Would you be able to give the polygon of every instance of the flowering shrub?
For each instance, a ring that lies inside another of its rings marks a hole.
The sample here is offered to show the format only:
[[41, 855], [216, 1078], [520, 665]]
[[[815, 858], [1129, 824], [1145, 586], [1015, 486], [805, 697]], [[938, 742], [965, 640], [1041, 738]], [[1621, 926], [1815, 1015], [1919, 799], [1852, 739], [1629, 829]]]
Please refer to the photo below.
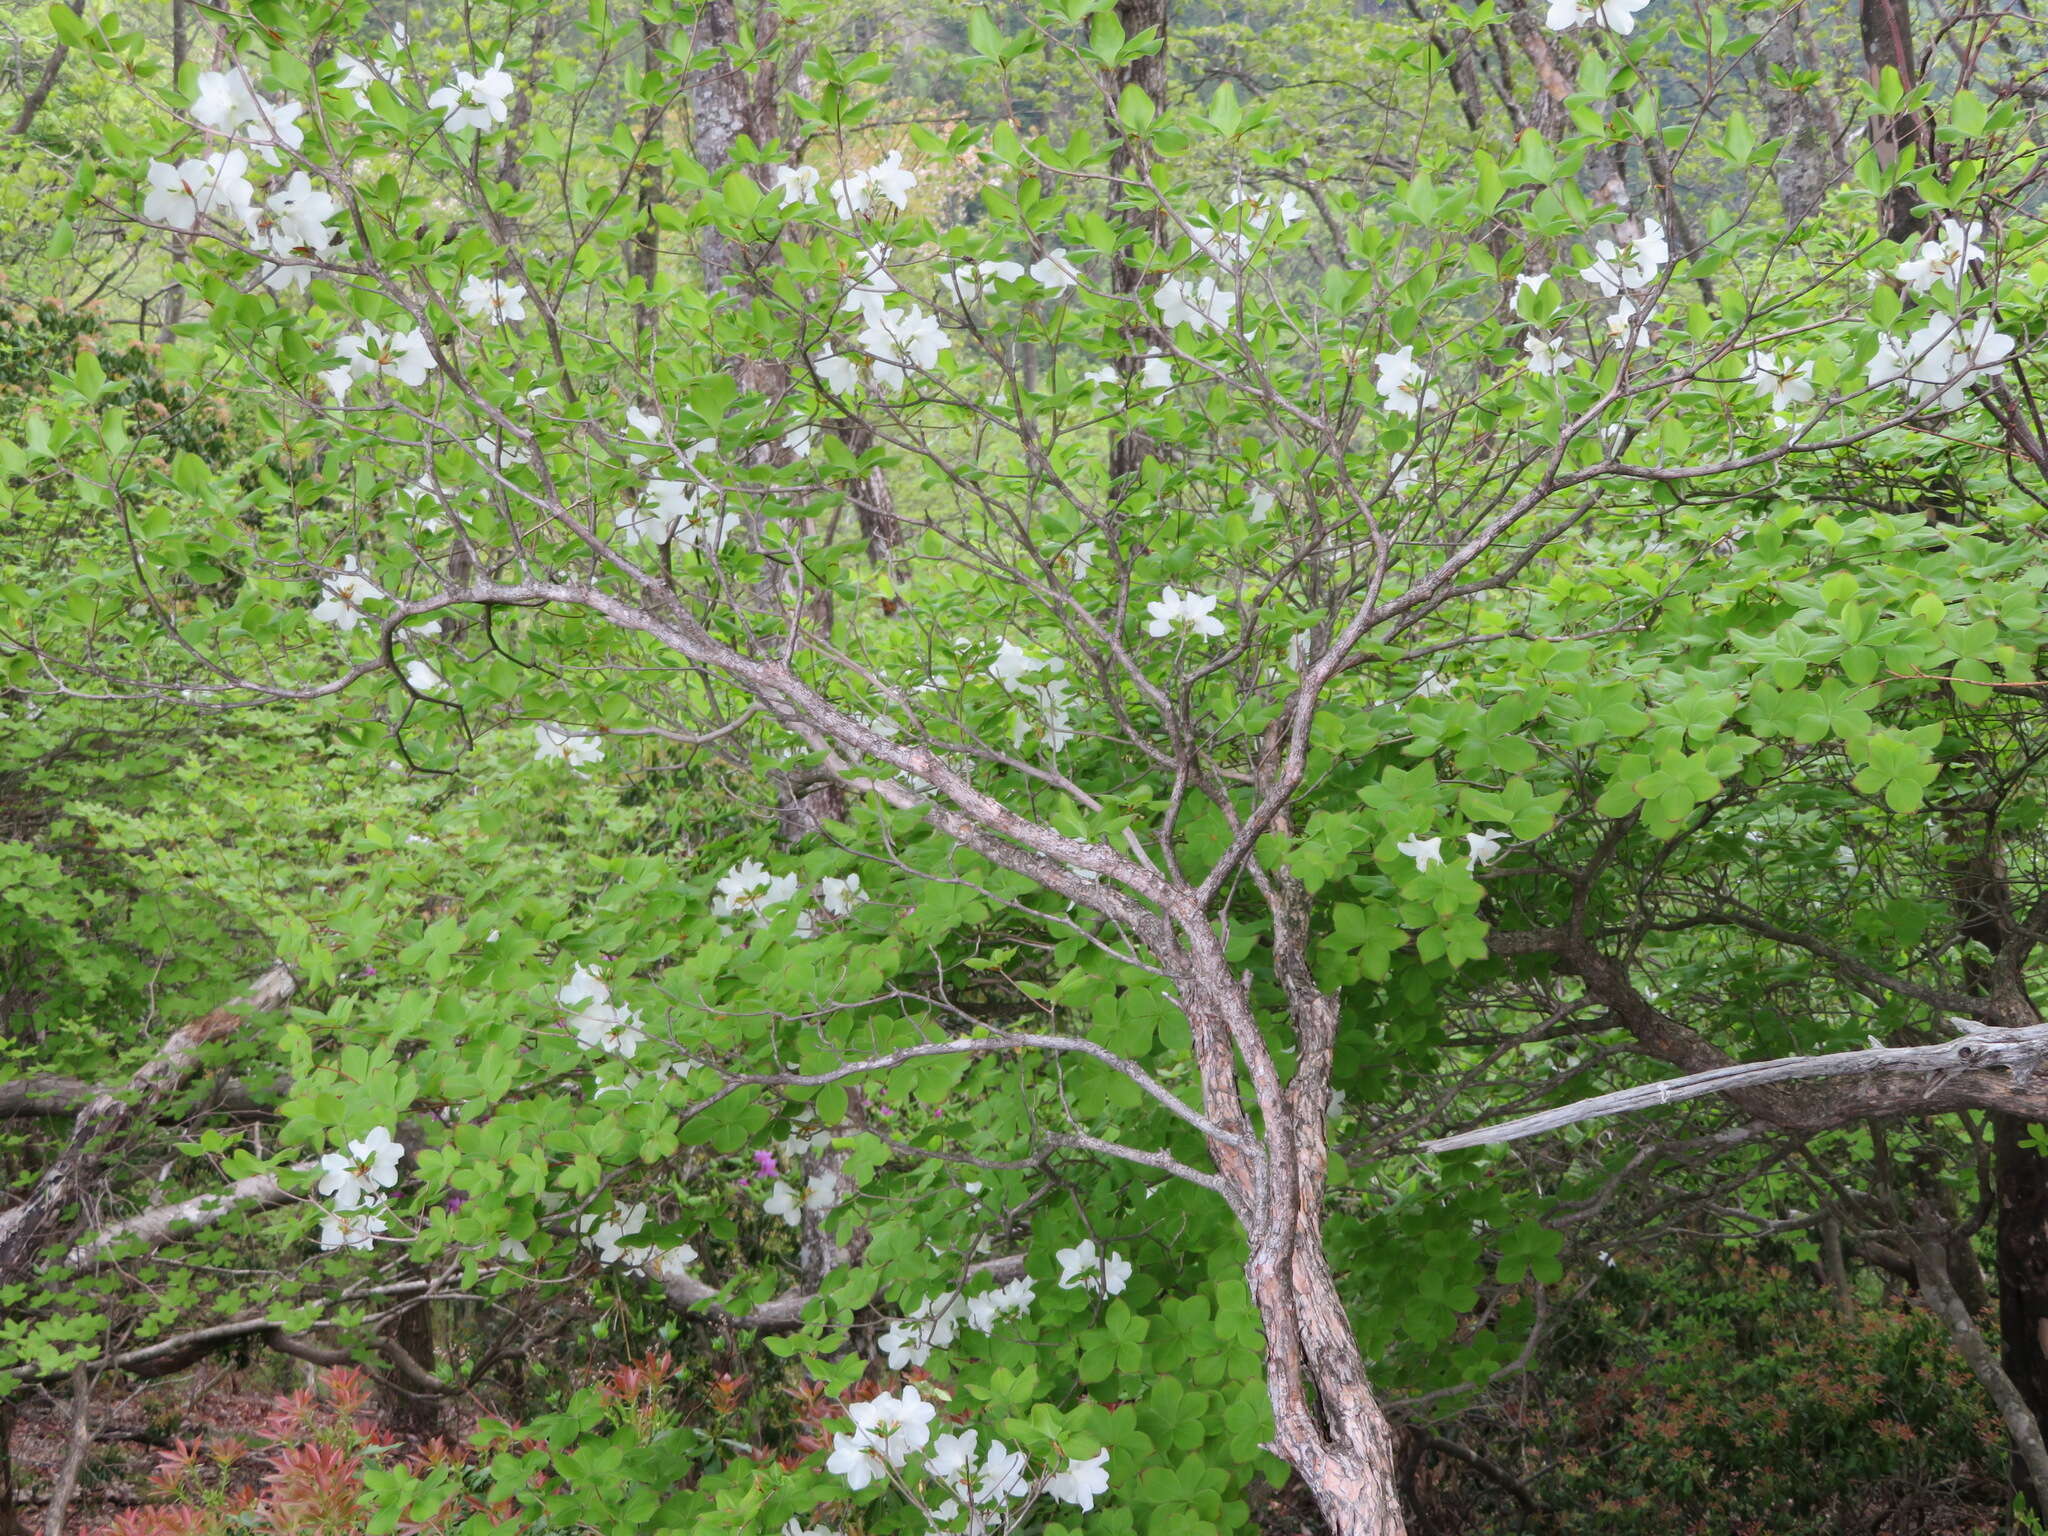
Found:
[[[1341, 1536], [1401, 1527], [1389, 1392], [1426, 1404], [1506, 1369], [1562, 1272], [1549, 1207], [1443, 1136], [1467, 1120], [1664, 1070], [1710, 1072], [1784, 1041], [1817, 1054], [1906, 1027], [1936, 1001], [2032, 1026], [2006, 986], [1859, 923], [1844, 843], [1922, 850], [1901, 891], [1952, 883], [1955, 849], [1926, 850], [1926, 808], [2005, 806], [2042, 756], [2000, 701], [2025, 696], [2047, 631], [2014, 464], [2044, 468], [2026, 339], [2039, 320], [2029, 92], [1929, 96], [1880, 68], [1843, 198], [1915, 238], [1853, 234], [1794, 206], [1757, 238], [1774, 157], [1720, 96], [1745, 17], [1638, 3], [1460, 14], [1457, 30], [1523, 49], [1545, 84], [1542, 118], [1493, 144], [1413, 147], [1397, 181], [1364, 201], [1296, 153], [1232, 88], [1175, 99], [1156, 71], [1165, 18], [1093, 0], [975, 14], [972, 67], [989, 91], [1061, 74], [1100, 95], [1103, 114], [1029, 136], [1007, 110], [938, 130], [876, 131], [873, 65], [734, 17], [715, 47], [648, 17], [606, 133], [585, 134], [576, 69], [525, 69], [505, 15], [442, 50], [289, 2], [219, 19], [218, 68], [168, 79], [117, 20], [54, 19], [67, 43], [130, 73], [161, 121], [147, 139], [108, 138], [105, 177], [139, 234], [177, 251], [187, 340], [275, 425], [282, 471], [221, 485], [192, 457], [129, 455], [129, 423], [84, 362], [0, 469], [69, 478], [100, 505], [161, 514], [122, 528], [122, 559], [0, 596], [20, 685], [335, 709], [366, 749], [459, 787], [505, 732], [539, 803], [562, 804], [701, 772], [706, 803], [685, 831], [591, 858], [601, 888], [355, 917], [289, 955], [331, 981], [336, 950], [393, 965], [377, 1008], [341, 998], [276, 1035], [285, 1082], [270, 1142], [194, 1144], [363, 1281], [264, 1305], [260, 1325], [358, 1323], [385, 1283], [469, 1306], [571, 1284], [709, 1320], [793, 1363], [819, 1396], [800, 1451], [669, 1423], [587, 1386], [520, 1430], [490, 1429], [483, 1475], [523, 1518], [627, 1530], [1008, 1530], [1078, 1511], [1103, 1530], [1217, 1531], [1243, 1520], [1252, 1477], [1299, 1476]], [[1799, 1137], [1886, 1116], [2014, 1109], [2016, 1090], [1972, 1057], [1876, 1057], [1828, 1093], [1751, 1093], [1744, 1114]], [[1968, 514], [1953, 522], [1893, 493], [1886, 470], [1939, 458]], [[441, 1469], [381, 1468], [380, 1511], [441, 1505]], [[1522, 1020], [1599, 1047], [1553, 1072]], [[1742, 195], [1691, 229], [1678, 178]], [[1431, 86], [1444, 39], [1418, 40], [1394, 67]], [[1790, 956], [1809, 991], [1745, 1006]], [[1653, 81], [1700, 72], [1682, 122]], [[305, 1466], [312, 1502], [342, 1497], [341, 1469]], [[1656, 210], [1630, 199], [1626, 167], [1655, 169]], [[673, 92], [689, 89], [692, 143], [670, 134]], [[937, 195], [971, 177], [985, 218]], [[1910, 1101], [1884, 1085], [1932, 1062]]]

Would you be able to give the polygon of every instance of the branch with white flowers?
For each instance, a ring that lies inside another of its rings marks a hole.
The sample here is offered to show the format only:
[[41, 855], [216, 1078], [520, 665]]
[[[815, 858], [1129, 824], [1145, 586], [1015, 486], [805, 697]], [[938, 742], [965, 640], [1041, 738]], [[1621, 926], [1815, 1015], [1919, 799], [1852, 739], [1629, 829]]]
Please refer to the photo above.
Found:
[[[2030, 1101], [2038, 1110], [2048, 1093], [2027, 1093], [2030, 1078], [2048, 1059], [2048, 1024], [1992, 1034], [1972, 1022], [1964, 1039], [1940, 1044], [1788, 1057], [1721, 1067], [1672, 1080], [1629, 1088], [1489, 1127], [1425, 1142], [1420, 1150], [1439, 1153], [1508, 1143], [1587, 1122], [1785, 1082], [1878, 1077], [1932, 1078], [1921, 1098], [1930, 1100], [1946, 1081], [1967, 1074], [1975, 1086], [2000, 1069], [2011, 1074], [2009, 1091], [2000, 1098]], [[1916, 1107], [1910, 1096], [1885, 1101], [1897, 1113]], [[1864, 1106], [1861, 1113], [1880, 1112], [1880, 1106]], [[2021, 1103], [2005, 1103], [1999, 1108], [2021, 1108]]]

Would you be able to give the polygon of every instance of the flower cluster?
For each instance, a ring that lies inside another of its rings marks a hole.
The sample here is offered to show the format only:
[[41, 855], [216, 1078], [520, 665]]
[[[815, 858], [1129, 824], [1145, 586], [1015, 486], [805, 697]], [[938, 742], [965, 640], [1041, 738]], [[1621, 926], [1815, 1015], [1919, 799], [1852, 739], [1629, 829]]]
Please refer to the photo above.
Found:
[[753, 928], [766, 928], [771, 909], [789, 902], [797, 893], [799, 884], [796, 874], [773, 875], [756, 860], [744, 860], [717, 881], [711, 912], [724, 924], [745, 919]]
[[1148, 602], [1147, 611], [1150, 618], [1146, 632], [1157, 639], [1177, 635], [1213, 637], [1225, 634], [1225, 625], [1213, 615], [1218, 602], [1215, 596], [1184, 592], [1172, 587], [1165, 587], [1159, 600]]
[[877, 1341], [893, 1370], [924, 1366], [933, 1350], [950, 1348], [962, 1325], [975, 1332], [990, 1334], [1003, 1319], [1026, 1316], [1035, 1298], [1034, 1282], [1026, 1275], [970, 1298], [954, 1291], [926, 1299], [905, 1318], [890, 1324]]
[[913, 1385], [849, 1407], [852, 1433], [836, 1433], [826, 1466], [856, 1493], [876, 1483], [891, 1483], [917, 1506], [933, 1533], [960, 1532], [965, 1536], [991, 1536], [1016, 1529], [1041, 1494], [1088, 1512], [1108, 1489], [1107, 1450], [1082, 1460], [1070, 1458], [1061, 1470], [1032, 1473], [1028, 1455], [993, 1439], [984, 1450], [974, 1429], [932, 1435], [936, 1410]]
[[698, 1253], [688, 1242], [664, 1249], [651, 1244], [631, 1244], [629, 1239], [639, 1236], [646, 1223], [648, 1208], [645, 1203], [633, 1203], [616, 1208], [612, 1214], [601, 1219], [590, 1213], [578, 1218], [575, 1227], [602, 1264], [618, 1266], [630, 1274], [659, 1279], [680, 1274], [698, 1259]]
[[1075, 1247], [1058, 1250], [1054, 1256], [1062, 1269], [1058, 1285], [1062, 1290], [1081, 1288], [1103, 1297], [1116, 1296], [1124, 1290], [1133, 1272], [1133, 1265], [1120, 1254], [1113, 1251], [1100, 1257], [1092, 1239], [1085, 1239]]
[[642, 1019], [632, 1007], [612, 1001], [608, 985], [587, 968], [577, 964], [570, 980], [557, 990], [556, 1001], [568, 1013], [565, 1019], [580, 1045], [631, 1060], [646, 1037]]
[[1985, 227], [1979, 222], [1964, 223], [1952, 218], [1945, 218], [1940, 222], [1938, 238], [1923, 242], [1917, 255], [1898, 265], [1892, 274], [1913, 293], [1924, 293], [1941, 284], [1959, 288], [1970, 264], [1984, 260], [1986, 254], [1980, 242]]
[[324, 1217], [319, 1238], [322, 1249], [370, 1249], [375, 1237], [388, 1229], [383, 1216], [384, 1192], [396, 1186], [399, 1165], [406, 1151], [385, 1126], [372, 1127], [362, 1138], [348, 1142], [344, 1151], [325, 1154], [320, 1160], [319, 1194], [332, 1201], [332, 1208]]
[[1019, 744], [1034, 730], [1054, 752], [1066, 745], [1073, 738], [1071, 683], [1057, 675], [1066, 668], [1063, 659], [1036, 657], [1006, 638], [999, 641], [998, 652], [987, 671], [1006, 692], [1030, 707], [1014, 711], [1012, 724], [1013, 742]]
[[[1506, 831], [1481, 829], [1464, 834], [1468, 847], [1467, 870], [1475, 871], [1495, 861], [1509, 840]], [[1433, 866], [1445, 862], [1441, 849], [1443, 840], [1441, 836], [1428, 838], [1412, 835], [1396, 845], [1398, 853], [1413, 859], [1419, 871], [1425, 871]]]
[[[615, 533], [622, 544], [674, 545], [677, 549], [715, 555], [741, 522], [739, 515], [722, 510], [718, 489], [694, 468], [695, 461], [716, 451], [716, 440], [701, 437], [680, 452], [677, 465], [684, 478], [651, 478], [638, 502], [616, 513], [614, 520]], [[661, 441], [662, 427], [658, 417], [629, 408], [626, 420], [636, 436], [651, 443]], [[633, 463], [645, 463], [646, 455], [630, 454]]]
[[1896, 384], [1903, 388], [1910, 399], [1945, 411], [1964, 404], [1966, 386], [1973, 382], [1987, 382], [1998, 377], [2017, 345], [2014, 338], [1998, 331], [1991, 316], [1980, 316], [1966, 327], [1962, 321], [1946, 314], [1935, 316], [1902, 341], [1882, 335], [1867, 372], [1873, 388]]

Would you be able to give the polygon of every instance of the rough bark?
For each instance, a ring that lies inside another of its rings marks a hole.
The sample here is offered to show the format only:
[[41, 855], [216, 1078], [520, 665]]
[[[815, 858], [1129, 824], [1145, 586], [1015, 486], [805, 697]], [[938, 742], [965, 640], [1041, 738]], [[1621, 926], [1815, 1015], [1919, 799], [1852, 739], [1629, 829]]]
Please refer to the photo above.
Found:
[[122, 1091], [101, 1091], [77, 1115], [68, 1141], [20, 1204], [0, 1214], [0, 1287], [20, 1281], [36, 1267], [44, 1248], [64, 1227], [68, 1214], [91, 1189], [103, 1165], [140, 1122], [146, 1123], [157, 1105], [193, 1074], [204, 1046], [233, 1032], [247, 1014], [280, 1008], [296, 988], [292, 974], [279, 964], [261, 978], [241, 997], [174, 1032], [159, 1052], [133, 1075]]
[[[1910, 90], [1917, 82], [1917, 61], [1913, 46], [1910, 0], [1860, 0], [1859, 28], [1868, 79], [1876, 85], [1887, 68], [1895, 70], [1903, 87]], [[1890, 117], [1873, 114], [1869, 120], [1870, 144], [1880, 166], [1891, 168], [1909, 147], [1924, 157], [1932, 141], [1924, 114], [1904, 113]], [[1917, 199], [1910, 187], [1900, 187], [1884, 198], [1880, 210], [1880, 232], [1885, 238], [1904, 241], [1918, 234], [1924, 223], [1913, 212]]]
[[[1166, 233], [1163, 211], [1132, 186], [1146, 181], [1150, 158], [1144, 142], [1123, 132], [1115, 110], [1126, 86], [1137, 86], [1162, 111], [1167, 104], [1167, 43], [1170, 0], [1118, 0], [1114, 11], [1127, 39], [1156, 29], [1159, 48], [1118, 68], [1103, 71], [1108, 127], [1114, 142], [1109, 169], [1122, 206], [1116, 216], [1126, 233], [1111, 258], [1111, 293], [1132, 302], [1131, 313], [1141, 318], [1125, 328], [1125, 347], [1117, 365], [1121, 373], [1135, 375], [1144, 355], [1155, 349], [1158, 333], [1145, 317], [1144, 292], [1158, 280], [1137, 251], [1144, 246], [1163, 243]], [[1111, 442], [1109, 473], [1115, 496], [1120, 497], [1133, 487], [1153, 443], [1134, 428], [1120, 433]]]
[[1764, 95], [1769, 137], [1784, 141], [1772, 169], [1787, 227], [1795, 227], [1816, 211], [1842, 172], [1832, 138], [1832, 128], [1818, 84], [1805, 87], [1779, 86], [1769, 77], [1778, 70], [1795, 76], [1806, 67], [1799, 48], [1803, 3], [1790, 7], [1765, 28], [1757, 53], [1765, 74]]
[[[2048, 1423], [2048, 1160], [2026, 1143], [2033, 1124], [2012, 1115], [1993, 1116], [1997, 1219], [1995, 1228], [1996, 1270], [2003, 1371], [2038, 1424]], [[2036, 1483], [2036, 1511], [2048, 1508], [2037, 1496], [2047, 1484]]]
[[388, 1427], [398, 1434], [422, 1440], [441, 1434], [444, 1427], [439, 1383], [424, 1391], [421, 1377], [431, 1380], [436, 1358], [436, 1345], [430, 1301], [423, 1299], [399, 1312], [386, 1328], [380, 1342], [387, 1356], [401, 1367], [394, 1377], [379, 1380], [377, 1394], [381, 1416]]
[[[662, 95], [646, 109], [642, 120], [638, 196], [638, 212], [641, 223], [633, 238], [628, 267], [641, 301], [634, 305], [635, 328], [643, 349], [651, 343], [659, 311], [651, 296], [659, 271], [660, 240], [653, 212], [663, 199], [664, 191], [660, 157], [663, 146], [666, 96]], [[665, 29], [643, 12], [641, 23], [644, 68], [650, 75], [659, 71], [666, 42]]]

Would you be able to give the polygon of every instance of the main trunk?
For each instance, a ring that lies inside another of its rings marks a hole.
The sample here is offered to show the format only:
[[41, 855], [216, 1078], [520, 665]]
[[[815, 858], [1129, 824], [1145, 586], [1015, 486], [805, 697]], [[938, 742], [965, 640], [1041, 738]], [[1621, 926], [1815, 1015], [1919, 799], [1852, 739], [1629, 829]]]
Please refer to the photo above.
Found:
[[1276, 1426], [1271, 1449], [1291, 1466], [1315, 1498], [1334, 1536], [1405, 1536], [1406, 1527], [1397, 1492], [1394, 1434], [1372, 1391], [1346, 1310], [1322, 1254], [1319, 1230], [1297, 1231], [1287, 1257], [1262, 1244], [1247, 1263], [1247, 1278], [1265, 1324], [1268, 1391]]
[[2048, 1427], [2048, 1159], [2026, 1144], [2031, 1125], [2012, 1116], [1994, 1116], [1995, 1181], [1997, 1194], [1996, 1263], [2002, 1366], [2037, 1422]]

